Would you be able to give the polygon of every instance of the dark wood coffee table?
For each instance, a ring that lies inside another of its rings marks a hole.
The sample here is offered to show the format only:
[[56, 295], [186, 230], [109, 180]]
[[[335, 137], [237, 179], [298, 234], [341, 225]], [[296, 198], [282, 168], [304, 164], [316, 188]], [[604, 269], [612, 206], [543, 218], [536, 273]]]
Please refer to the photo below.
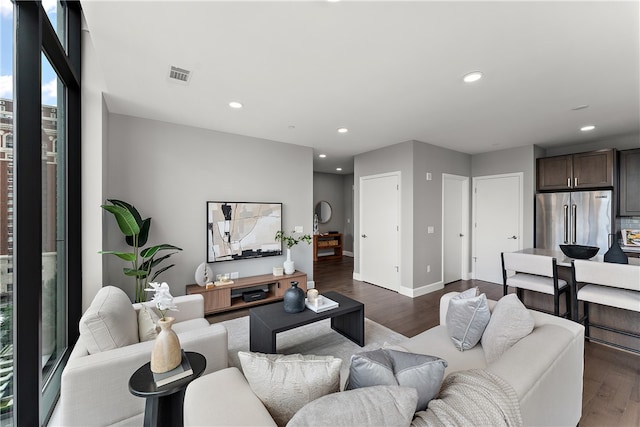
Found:
[[250, 320], [250, 350], [254, 352], [269, 353], [276, 353], [276, 334], [285, 331], [326, 319], [331, 317], [331, 328], [362, 347], [365, 343], [364, 334], [364, 307], [362, 303], [335, 292], [331, 291], [321, 294], [324, 296], [339, 303], [339, 307], [318, 314], [307, 308], [301, 313], [288, 313], [284, 311], [283, 302], [279, 302], [252, 308], [249, 312]]

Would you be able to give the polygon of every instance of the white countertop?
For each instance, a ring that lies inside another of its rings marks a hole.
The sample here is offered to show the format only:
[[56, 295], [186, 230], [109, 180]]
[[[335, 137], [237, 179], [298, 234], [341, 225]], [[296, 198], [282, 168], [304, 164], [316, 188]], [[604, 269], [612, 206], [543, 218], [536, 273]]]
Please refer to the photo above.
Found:
[[[520, 253], [550, 256], [556, 258], [558, 266], [571, 267], [571, 262], [573, 259], [566, 256], [562, 251], [558, 250], [545, 249], [535, 248], [528, 248], [515, 252]], [[599, 254], [594, 257], [590, 259], [590, 261], [599, 262], [604, 262], [604, 254]], [[629, 257], [629, 264], [640, 265], [640, 258]]]

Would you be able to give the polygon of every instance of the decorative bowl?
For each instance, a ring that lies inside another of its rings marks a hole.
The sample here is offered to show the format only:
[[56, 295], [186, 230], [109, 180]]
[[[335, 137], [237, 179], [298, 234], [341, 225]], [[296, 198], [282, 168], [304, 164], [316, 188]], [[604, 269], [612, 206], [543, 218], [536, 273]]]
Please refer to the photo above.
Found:
[[567, 257], [577, 259], [589, 259], [595, 256], [599, 252], [599, 247], [592, 246], [578, 245], [562, 245], [561, 243], [560, 248], [561, 250]]

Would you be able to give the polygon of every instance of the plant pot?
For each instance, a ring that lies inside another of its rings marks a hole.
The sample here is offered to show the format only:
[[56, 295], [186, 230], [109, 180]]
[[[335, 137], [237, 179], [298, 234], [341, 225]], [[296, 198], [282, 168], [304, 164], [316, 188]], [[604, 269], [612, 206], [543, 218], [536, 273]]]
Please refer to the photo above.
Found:
[[293, 274], [295, 271], [295, 265], [291, 258], [291, 249], [287, 247], [287, 258], [285, 262], [283, 263], [284, 271], [285, 274]]
[[158, 325], [161, 329], [156, 338], [151, 353], [151, 371], [155, 373], [162, 373], [170, 371], [180, 365], [182, 356], [180, 343], [178, 337], [171, 327], [175, 320], [173, 317], [167, 317], [158, 321]]

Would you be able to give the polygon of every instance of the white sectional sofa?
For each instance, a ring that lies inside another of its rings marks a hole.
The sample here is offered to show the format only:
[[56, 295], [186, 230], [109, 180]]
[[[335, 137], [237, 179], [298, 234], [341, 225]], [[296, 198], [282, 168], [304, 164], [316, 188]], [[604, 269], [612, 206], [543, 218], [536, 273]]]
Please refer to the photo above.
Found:
[[[88, 332], [81, 327], [81, 334], [62, 373], [60, 402], [61, 426], [71, 426], [142, 425], [146, 399], [134, 396], [128, 390], [129, 377], [140, 367], [149, 361], [154, 339], [138, 343], [138, 315], [143, 304], [131, 304], [127, 296], [118, 288], [108, 286], [101, 288], [83, 318], [86, 322], [87, 312], [93, 312], [93, 329]], [[173, 298], [179, 311], [172, 311], [171, 316], [177, 319], [172, 328], [178, 335], [182, 348], [187, 351], [194, 351], [205, 355], [207, 364], [204, 375], [228, 367], [228, 344], [226, 327], [218, 324], [211, 325], [204, 317], [204, 301], [202, 295], [187, 295]], [[113, 341], [117, 343], [132, 342], [112, 349], [96, 352], [95, 345], [108, 347], [105, 341]], [[153, 303], [143, 303], [148, 307], [153, 308]]]
[[[583, 378], [584, 326], [569, 320], [530, 310], [535, 322], [533, 331], [510, 348], [496, 361], [488, 365], [481, 344], [463, 352], [457, 350], [450, 339], [446, 324], [446, 314], [450, 299], [459, 293], [454, 292], [443, 295], [440, 304], [440, 324], [400, 344], [410, 352], [438, 356], [449, 362], [445, 374], [470, 369], [484, 369], [498, 376], [510, 384], [517, 394], [524, 426], [576, 426], [581, 418]], [[202, 377], [191, 383], [186, 391], [184, 413], [185, 425], [198, 426], [253, 426], [276, 425], [261, 402], [252, 391], [247, 381], [237, 368], [231, 367]], [[492, 310], [497, 302], [489, 301], [489, 306]], [[335, 408], [339, 412], [343, 408]]]

